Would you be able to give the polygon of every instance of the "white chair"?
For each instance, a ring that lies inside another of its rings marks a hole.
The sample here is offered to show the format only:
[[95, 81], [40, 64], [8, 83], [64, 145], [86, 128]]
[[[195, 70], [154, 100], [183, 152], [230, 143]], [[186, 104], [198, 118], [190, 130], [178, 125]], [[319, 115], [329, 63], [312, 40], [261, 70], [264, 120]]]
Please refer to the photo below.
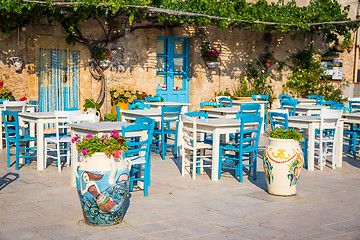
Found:
[[[335, 169], [336, 157], [336, 138], [337, 138], [339, 122], [342, 115], [342, 110], [339, 110], [323, 108], [322, 107], [320, 116], [321, 120], [320, 125], [320, 131], [319, 135], [315, 137], [315, 147], [319, 152], [319, 156], [318, 154], [319, 160], [320, 170], [323, 170], [323, 166], [325, 166], [326, 162], [326, 156], [332, 156], [332, 169]], [[316, 144], [319, 144], [317, 149]]]
[[93, 122], [97, 122], [97, 117], [96, 112], [90, 112], [92, 113], [81, 114], [77, 114], [69, 115], [69, 117], [68, 119], [70, 123], [78, 123]]
[[[49, 158], [53, 158], [57, 160], [58, 170], [61, 173], [61, 157], [66, 157], [67, 163], [67, 167], [70, 162], [70, 147], [71, 137], [68, 132], [68, 128], [67, 124], [70, 117], [74, 117], [78, 115], [83, 115], [79, 109], [75, 111], [55, 111], [56, 123], [55, 121], [56, 131], [56, 137], [51, 137], [45, 138], [45, 161]], [[49, 153], [57, 153], [54, 155]]]
[[11, 111], [24, 113], [25, 112], [26, 102], [27, 101], [5, 101], [3, 102], [4, 110], [9, 110]]
[[221, 104], [219, 102], [219, 98], [226, 98], [231, 99], [231, 97], [229, 96], [216, 96], [216, 103], [219, 104]]
[[[197, 117], [191, 117], [184, 115], [181, 116], [182, 126], [182, 139], [183, 141], [181, 151], [182, 149], [182, 166], [181, 173], [183, 177], [186, 170], [190, 174], [192, 171], [192, 179], [196, 178], [197, 167], [200, 167], [200, 173], [203, 174], [203, 168], [212, 165], [204, 165], [204, 160], [210, 160], [211, 155], [207, 156], [205, 154], [205, 149], [212, 149], [212, 145], [203, 142], [199, 140], [200, 136], [197, 131], [197, 123], [196, 125]], [[201, 150], [201, 155], [198, 155], [198, 150]], [[191, 123], [184, 125], [184, 121]], [[190, 169], [192, 165], [192, 170]]]

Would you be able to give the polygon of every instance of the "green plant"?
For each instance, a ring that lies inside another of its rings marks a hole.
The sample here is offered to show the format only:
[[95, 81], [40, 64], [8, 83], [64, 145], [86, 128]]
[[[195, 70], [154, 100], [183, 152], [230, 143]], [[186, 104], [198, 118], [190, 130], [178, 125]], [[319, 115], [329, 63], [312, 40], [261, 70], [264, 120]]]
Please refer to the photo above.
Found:
[[110, 135], [103, 135], [102, 137], [94, 136], [90, 134], [86, 135], [85, 138], [81, 138], [78, 136], [72, 137], [72, 143], [76, 145], [77, 150], [82, 153], [85, 157], [89, 156], [91, 157], [94, 153], [99, 152], [104, 152], [108, 157], [112, 156], [115, 158], [119, 158], [123, 151], [128, 151], [128, 148], [126, 144], [126, 140], [115, 130], [112, 130]]
[[97, 61], [101, 61], [109, 59], [112, 55], [110, 50], [102, 47], [98, 47], [96, 45], [93, 49], [93, 53], [95, 58]]
[[105, 113], [104, 116], [105, 119], [109, 119], [107, 120], [114, 122], [112, 121], [117, 121], [117, 114], [109, 114]]
[[232, 95], [230, 90], [229, 90], [227, 87], [225, 91], [221, 91], [217, 93], [216, 91], [215, 93], [215, 97], [218, 96], [229, 96], [232, 100], [234, 97], [234, 95]]
[[321, 80], [322, 75], [324, 74], [324, 70], [322, 67], [320, 62], [317, 58], [319, 52], [313, 48], [310, 48], [299, 52], [290, 56], [289, 59], [291, 63], [289, 67], [292, 73], [288, 75], [288, 81], [283, 85], [285, 93], [288, 93], [297, 97], [301, 97], [306, 98], [310, 95], [320, 95], [324, 97], [324, 100], [331, 100], [340, 102], [344, 102], [347, 98], [343, 98], [343, 91], [346, 85], [342, 83], [337, 85], [335, 85], [325, 80]]
[[147, 93], [144, 91], [134, 90], [130, 88], [126, 88], [123, 86], [119, 86], [115, 87], [111, 87], [110, 89], [111, 101], [115, 104], [120, 103], [118, 102], [127, 103], [132, 103], [132, 102], [134, 99], [145, 100], [145, 97], [149, 96], [151, 97], [152, 95]]
[[100, 108], [98, 103], [97, 103], [92, 99], [85, 99], [85, 103], [84, 103], [83, 107], [85, 111], [88, 109], [94, 109], [99, 110], [99, 108]]
[[284, 130], [280, 128], [275, 129], [277, 130], [270, 131], [269, 135], [271, 138], [286, 139], [292, 139], [298, 141], [300, 141], [302, 137], [302, 134], [297, 131], [298, 130], [292, 129], [288, 129]]
[[211, 47], [209, 42], [207, 41], [205, 42], [203, 42], [201, 48], [201, 55], [204, 60], [205, 61], [216, 62], [218, 60], [220, 53], [213, 47]]
[[6, 87], [1, 87], [0, 90], [0, 99], [5, 99], [12, 100], [12, 96], [11, 98], [12, 93], [11, 90]]

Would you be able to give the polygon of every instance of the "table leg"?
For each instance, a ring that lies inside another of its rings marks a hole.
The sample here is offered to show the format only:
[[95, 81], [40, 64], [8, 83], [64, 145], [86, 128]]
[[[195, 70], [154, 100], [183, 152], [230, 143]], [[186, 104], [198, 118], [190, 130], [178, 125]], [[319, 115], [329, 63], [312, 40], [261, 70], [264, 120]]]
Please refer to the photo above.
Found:
[[344, 122], [342, 121], [339, 122], [339, 127], [337, 135], [336, 144], [336, 167], [342, 167], [342, 163], [343, 145], [343, 134]]
[[43, 119], [38, 119], [37, 124], [37, 170], [44, 170], [46, 166], [46, 160], [44, 157], [44, 123]]
[[264, 133], [265, 125], [265, 120], [266, 122], [265, 115], [265, 104], [260, 104], [261, 107], [260, 112], [260, 116], [263, 117], [263, 123], [261, 129], [261, 133]]
[[315, 143], [315, 124], [311, 123], [309, 123], [308, 136], [308, 170], [310, 171], [314, 171], [314, 153], [315, 147], [314, 149]]
[[0, 149], [3, 149], [3, 124], [1, 110], [0, 113]]
[[220, 133], [218, 129], [215, 129], [213, 132], [213, 139], [212, 164], [211, 178], [213, 181], [217, 181], [218, 179], [218, 174], [219, 156], [220, 137]]
[[[71, 166], [70, 179], [71, 187], [76, 187], [76, 176], [75, 174], [77, 170], [76, 167], [76, 163], [78, 160], [78, 152], [75, 144], [71, 144]], [[75, 133], [72, 129], [71, 133], [71, 137], [72, 139], [75, 135]]]

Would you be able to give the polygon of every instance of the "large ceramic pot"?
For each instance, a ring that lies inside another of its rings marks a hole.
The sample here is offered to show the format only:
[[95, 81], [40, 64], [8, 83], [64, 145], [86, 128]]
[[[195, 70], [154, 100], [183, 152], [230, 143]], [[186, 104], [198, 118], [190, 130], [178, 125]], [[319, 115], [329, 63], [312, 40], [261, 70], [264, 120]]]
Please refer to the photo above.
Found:
[[85, 221], [88, 225], [102, 226], [118, 224], [123, 219], [129, 191], [129, 171], [132, 163], [126, 161], [121, 158], [117, 159], [107, 157], [104, 153], [96, 153], [89, 157], [83, 157], [81, 162], [78, 163], [76, 180], [78, 193]]
[[[118, 107], [122, 110], [129, 110], [129, 103], [128, 103], [118, 102], [120, 103], [115, 104], [117, 105], [113, 104], [111, 111], [112, 114], [117, 114], [116, 107], [116, 106], [120, 106]], [[122, 115], [121, 116], [122, 118]]]
[[90, 108], [86, 110], [85, 113], [86, 114], [95, 113], [95, 121], [98, 122], [100, 121], [100, 114], [99, 110], [93, 109], [94, 108]]
[[207, 61], [205, 62], [208, 68], [210, 69], [214, 69], [218, 64], [218, 62], [213, 62]]
[[299, 142], [291, 139], [284, 139], [270, 138], [270, 144], [266, 149], [264, 155], [263, 161], [264, 169], [266, 175], [268, 192], [271, 194], [276, 195], [287, 196], [296, 194], [296, 189], [304, 163], [304, 159], [302, 151], [300, 147]]

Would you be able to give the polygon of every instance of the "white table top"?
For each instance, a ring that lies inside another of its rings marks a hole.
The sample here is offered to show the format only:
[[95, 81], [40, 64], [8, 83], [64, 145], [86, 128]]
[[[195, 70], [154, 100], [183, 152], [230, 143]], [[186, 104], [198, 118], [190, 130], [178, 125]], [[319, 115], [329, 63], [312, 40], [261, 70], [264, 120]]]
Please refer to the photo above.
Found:
[[233, 105], [234, 103], [237, 104], [244, 104], [253, 103], [264, 104], [268, 103], [268, 101], [260, 100], [233, 100]]
[[161, 115], [161, 109], [146, 109], [142, 110], [121, 110], [122, 113], [135, 115], [144, 116], [156, 116]]
[[172, 102], [148, 102], [145, 104], [149, 104], [151, 106], [189, 106], [193, 104], [188, 103]]
[[120, 131], [122, 127], [126, 126], [133, 125], [133, 123], [123, 122], [96, 122], [92, 123], [86, 123], [68, 124], [68, 125], [73, 131], [73, 129], [84, 130], [88, 130], [94, 132], [101, 132], [115, 130], [113, 129]]
[[19, 116], [35, 118], [39, 119], [42, 118], [55, 118], [55, 112], [27, 112], [23, 113], [19, 113]]
[[222, 119], [217, 118], [213, 118], [211, 119], [200, 119], [196, 121], [197, 125], [202, 125], [219, 127], [234, 126], [239, 126], [240, 128], [241, 120], [229, 118], [220, 118]]
[[360, 112], [357, 112], [353, 113], [346, 113], [341, 116], [345, 117], [360, 118]]
[[200, 109], [200, 111], [209, 112], [226, 113], [236, 113], [240, 111], [240, 106], [234, 106], [236, 107], [231, 107], [215, 108], [208, 108]]

